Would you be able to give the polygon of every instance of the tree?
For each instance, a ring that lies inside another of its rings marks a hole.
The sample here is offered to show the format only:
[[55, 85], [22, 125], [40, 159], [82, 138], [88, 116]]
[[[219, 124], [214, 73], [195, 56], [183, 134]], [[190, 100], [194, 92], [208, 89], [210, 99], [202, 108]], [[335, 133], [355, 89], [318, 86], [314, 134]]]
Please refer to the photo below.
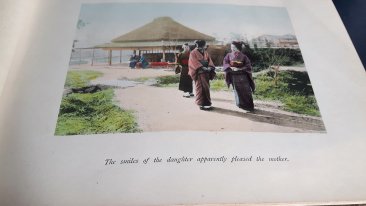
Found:
[[253, 47], [254, 45], [254, 49], [255, 51], [258, 50], [258, 46], [257, 43], [254, 43]]
[[270, 42], [266, 37], [265, 42], [267, 43], [265, 43], [267, 48], [271, 48], [272, 42]]
[[286, 63], [285, 62], [289, 61], [289, 57], [285, 55], [286, 54], [282, 51], [280, 54], [276, 53], [276, 49], [270, 49], [268, 55], [269, 58], [268, 63], [268, 68], [269, 70], [273, 70], [274, 72], [273, 78], [275, 85], [277, 85], [279, 78], [280, 66], [282, 66]]

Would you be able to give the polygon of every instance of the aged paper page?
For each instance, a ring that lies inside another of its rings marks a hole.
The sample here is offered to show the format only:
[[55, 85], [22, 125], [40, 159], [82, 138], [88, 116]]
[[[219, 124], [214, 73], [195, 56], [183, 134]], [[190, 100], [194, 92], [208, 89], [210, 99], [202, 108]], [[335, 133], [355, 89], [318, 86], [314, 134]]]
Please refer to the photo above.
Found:
[[[24, 60], [12, 66], [8, 76], [8, 83], [4, 90], [0, 107], [1, 164], [0, 205], [176, 205], [180, 204], [289, 203], [364, 201], [366, 196], [365, 133], [365, 72], [331, 0], [299, 0], [292, 1], [199, 1], [203, 4], [279, 7], [286, 8], [294, 29], [312, 85], [326, 130], [322, 133], [243, 132], [195, 131], [171, 131], [62, 136], [54, 135], [74, 38], [81, 4], [102, 3], [98, 1], [40, 1], [22, 52]], [[150, 1], [154, 3], [196, 3], [196, 1]], [[233, 161], [237, 157], [252, 157], [253, 161]], [[128, 1], [113, 1], [113, 3], [125, 3]], [[269, 161], [269, 158], [278, 158], [278, 161]], [[168, 158], [182, 161], [168, 161]]]

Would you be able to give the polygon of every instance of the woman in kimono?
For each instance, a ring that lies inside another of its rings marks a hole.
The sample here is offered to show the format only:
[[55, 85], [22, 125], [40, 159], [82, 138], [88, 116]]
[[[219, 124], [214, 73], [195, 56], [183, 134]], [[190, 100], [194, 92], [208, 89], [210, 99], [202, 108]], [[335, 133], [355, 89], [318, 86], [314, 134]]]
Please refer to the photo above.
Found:
[[190, 54], [188, 64], [189, 71], [188, 72], [194, 82], [196, 94], [196, 103], [200, 108], [202, 110], [212, 110], [212, 105], [210, 95], [210, 85], [209, 81], [213, 79], [216, 75], [215, 71], [215, 67], [208, 53], [205, 49], [206, 42], [203, 40], [195, 40], [196, 47]]
[[134, 52], [131, 56], [129, 60], [130, 61], [129, 63], [129, 67], [132, 69], [134, 69], [139, 60], [139, 56], [135, 54], [137, 53], [134, 51]]
[[252, 93], [255, 89], [255, 85], [252, 76], [252, 70], [251, 63], [249, 59], [246, 55], [241, 52], [243, 43], [234, 41], [231, 45], [231, 52], [226, 55], [223, 61], [223, 69], [225, 73], [225, 79], [228, 86], [232, 85], [234, 90], [236, 105], [240, 108], [250, 111], [254, 110], [254, 105], [253, 100]]
[[183, 51], [177, 55], [176, 63], [178, 64], [178, 67], [180, 67], [180, 73], [179, 90], [183, 91], [184, 92], [183, 97], [190, 98], [188, 97], [194, 96], [193, 93], [192, 79], [191, 76], [188, 75], [188, 62], [190, 53], [190, 49], [188, 43], [186, 43], [182, 45], [182, 47]]
[[145, 59], [144, 55], [142, 55], [139, 60], [140, 67], [144, 69], [148, 67], [149, 66], [149, 62]]

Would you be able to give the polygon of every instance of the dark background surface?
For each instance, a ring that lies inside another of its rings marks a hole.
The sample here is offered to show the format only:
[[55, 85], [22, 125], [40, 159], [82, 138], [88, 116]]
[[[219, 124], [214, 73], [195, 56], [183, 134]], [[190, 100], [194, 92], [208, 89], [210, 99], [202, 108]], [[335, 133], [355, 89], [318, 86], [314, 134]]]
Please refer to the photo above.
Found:
[[333, 0], [333, 1], [340, 16], [347, 30], [365, 69], [366, 71], [366, 0]]

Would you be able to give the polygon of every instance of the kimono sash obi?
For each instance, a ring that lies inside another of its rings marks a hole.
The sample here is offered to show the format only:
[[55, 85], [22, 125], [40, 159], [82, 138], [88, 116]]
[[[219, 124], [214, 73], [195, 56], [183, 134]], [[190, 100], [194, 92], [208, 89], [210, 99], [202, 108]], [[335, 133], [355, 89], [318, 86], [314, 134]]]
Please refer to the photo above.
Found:
[[184, 66], [188, 66], [188, 63], [189, 59], [187, 58], [188, 59], [183, 59], [181, 60], [181, 64]]
[[199, 60], [199, 61], [202, 65], [204, 67], [208, 67], [209, 66], [209, 62], [206, 60]]
[[236, 71], [231, 71], [228, 73], [235, 75], [240, 75], [248, 73], [243, 69], [240, 69]]
[[208, 68], [206, 69], [201, 68], [198, 70], [198, 74], [207, 73], [211, 72], [211, 68], [209, 68], [209, 62], [206, 60], [199, 60], [199, 61], [203, 66], [204, 67]]

